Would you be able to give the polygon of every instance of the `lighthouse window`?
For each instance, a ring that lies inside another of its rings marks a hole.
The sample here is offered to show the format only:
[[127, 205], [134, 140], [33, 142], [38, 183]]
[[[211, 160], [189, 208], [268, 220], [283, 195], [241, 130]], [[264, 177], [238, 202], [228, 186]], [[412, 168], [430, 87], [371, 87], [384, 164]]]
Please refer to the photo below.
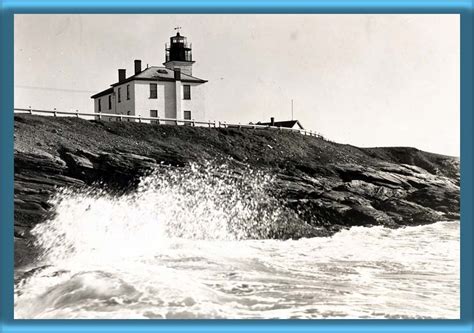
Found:
[[191, 86], [189, 85], [184, 85], [183, 88], [183, 99], [188, 100], [192, 99], [191, 98]]
[[184, 111], [184, 119], [187, 120], [191, 120], [191, 111]]
[[153, 99], [157, 99], [157, 85], [158, 84], [152, 83], [150, 85], [150, 98]]
[[190, 50], [186, 50], [185, 53], [185, 60], [188, 61], [192, 61], [192, 55]]
[[150, 117], [155, 118], [159, 117], [158, 116], [158, 111], [156, 110], [150, 110]]

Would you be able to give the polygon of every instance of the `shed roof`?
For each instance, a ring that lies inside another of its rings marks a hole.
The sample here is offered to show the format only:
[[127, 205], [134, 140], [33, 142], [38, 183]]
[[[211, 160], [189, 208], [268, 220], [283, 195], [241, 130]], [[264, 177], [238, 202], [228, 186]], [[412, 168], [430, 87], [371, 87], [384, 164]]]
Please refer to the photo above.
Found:
[[[304, 129], [304, 128], [298, 120], [291, 120], [287, 121], [274, 121], [273, 126], [278, 127], [293, 128], [296, 124], [301, 128], [299, 129]], [[259, 122], [256, 124], [265, 125], [271, 125], [271, 122]]]

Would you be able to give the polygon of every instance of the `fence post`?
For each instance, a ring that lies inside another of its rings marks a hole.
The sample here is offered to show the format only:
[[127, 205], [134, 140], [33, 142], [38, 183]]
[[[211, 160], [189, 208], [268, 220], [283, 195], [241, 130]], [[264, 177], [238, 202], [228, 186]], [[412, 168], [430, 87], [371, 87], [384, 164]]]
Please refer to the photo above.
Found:
[[30, 115], [34, 114], [32, 113], [32, 109], [30, 105], [29, 107], [29, 111]]
[[160, 119], [161, 118], [157, 117], [157, 124], [160, 125]]
[[192, 126], [195, 127], [195, 120], [193, 118], [192, 122]]
[[122, 123], [123, 120], [123, 116], [121, 114], [119, 118]]
[[57, 116], [56, 108], [52, 109], [54, 110], [54, 117], [58, 117]]
[[216, 121], [214, 119], [214, 129], [216, 126]]
[[209, 129], [211, 126], [211, 121], [209, 119], [208, 124]]
[[98, 119], [101, 120], [102, 118], [101, 113], [98, 113]]
[[219, 120], [218, 125], [219, 129], [221, 126], [221, 122]]
[[76, 117], [79, 118], [79, 113], [77, 109], [76, 112]]

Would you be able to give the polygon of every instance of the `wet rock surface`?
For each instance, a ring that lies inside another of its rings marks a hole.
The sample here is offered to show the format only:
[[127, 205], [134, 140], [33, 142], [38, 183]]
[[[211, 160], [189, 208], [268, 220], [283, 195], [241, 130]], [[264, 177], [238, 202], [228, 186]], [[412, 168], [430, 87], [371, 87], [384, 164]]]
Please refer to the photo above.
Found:
[[404, 147], [382, 148], [359, 148], [287, 132], [268, 130], [197, 128], [185, 126], [153, 125], [123, 122], [99, 122], [73, 118], [59, 118], [25, 115], [15, 117], [15, 188], [14, 229], [16, 266], [28, 264], [36, 256], [30, 232], [31, 228], [55, 214], [48, 200], [62, 187], [102, 186], [115, 193], [123, 193], [134, 189], [143, 174], [163, 163], [178, 167], [190, 162], [203, 162], [211, 160], [232, 165], [237, 174], [245, 164], [275, 175], [274, 187], [270, 191], [287, 207], [297, 213], [299, 223], [292, 223], [275, 233], [275, 239], [327, 236], [347, 227], [381, 225], [392, 228], [459, 219], [459, 159]]

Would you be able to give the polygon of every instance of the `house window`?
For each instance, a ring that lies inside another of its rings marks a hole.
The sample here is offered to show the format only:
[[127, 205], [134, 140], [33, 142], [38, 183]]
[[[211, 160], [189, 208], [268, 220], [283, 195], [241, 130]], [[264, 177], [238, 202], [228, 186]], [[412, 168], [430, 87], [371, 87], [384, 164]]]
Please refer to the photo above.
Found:
[[110, 94], [108, 97], [108, 109], [110, 110], [112, 107], [112, 97]]
[[191, 120], [191, 111], [184, 111], [184, 120]]
[[158, 111], [156, 110], [150, 110], [150, 117], [155, 118], [159, 117], [158, 116]]
[[150, 86], [150, 99], [157, 99], [157, 84], [153, 83], [151, 83]]
[[98, 111], [101, 112], [101, 100], [99, 97], [98, 102]]
[[191, 86], [189, 85], [184, 85], [183, 88], [183, 99], [188, 100], [192, 99], [191, 98]]
[[127, 100], [130, 100], [130, 85], [127, 85], [126, 88], [126, 96]]
[[121, 101], [121, 88], [118, 88], [118, 103], [122, 102]]

